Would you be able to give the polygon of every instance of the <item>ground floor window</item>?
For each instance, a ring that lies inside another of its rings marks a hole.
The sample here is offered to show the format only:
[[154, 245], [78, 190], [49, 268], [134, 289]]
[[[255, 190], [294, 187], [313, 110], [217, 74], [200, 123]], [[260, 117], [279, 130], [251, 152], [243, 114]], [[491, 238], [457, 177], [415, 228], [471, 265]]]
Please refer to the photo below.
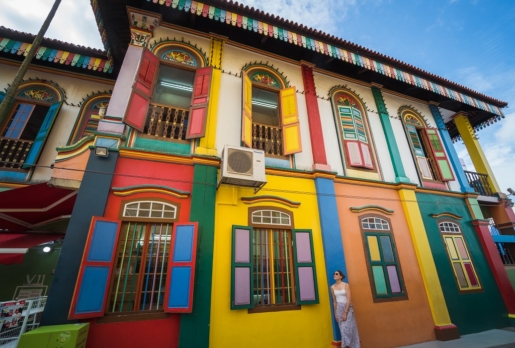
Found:
[[150, 311], [163, 310], [164, 293], [166, 284], [172, 229], [172, 224], [164, 223], [123, 222], [121, 230], [115, 260], [107, 311], [112, 313], [119, 312]]

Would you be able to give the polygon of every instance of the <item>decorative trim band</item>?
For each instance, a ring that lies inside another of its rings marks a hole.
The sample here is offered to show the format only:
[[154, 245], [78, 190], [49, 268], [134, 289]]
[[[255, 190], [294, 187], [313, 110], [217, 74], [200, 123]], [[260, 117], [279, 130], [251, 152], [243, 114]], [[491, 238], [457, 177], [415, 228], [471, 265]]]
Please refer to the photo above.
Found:
[[431, 218], [432, 217], [436, 219], [444, 217], [449, 217], [457, 220], [461, 220], [463, 218], [460, 216], [455, 214], [444, 212], [445, 213], [435, 214], [431, 214]]
[[394, 213], [394, 210], [388, 209], [384, 207], [377, 205], [366, 205], [364, 206], [354, 207], [350, 207], [350, 210], [355, 213], [360, 213], [364, 211], [378, 211], [385, 214], [390, 215]]
[[135, 185], [137, 186], [117, 187], [113, 187], [112, 189], [114, 196], [127, 196], [135, 194], [144, 193], [158, 193], [170, 195], [179, 198], [187, 198], [191, 192], [178, 190], [171, 187], [155, 185]]
[[[35, 58], [38, 59], [61, 64], [74, 66], [85, 69], [107, 73], [112, 73], [113, 69], [113, 65], [110, 60], [82, 55], [77, 53], [54, 49], [40, 46], [36, 52]], [[6, 38], [0, 37], [0, 51], [8, 52], [13, 54], [26, 56], [32, 45], [31, 43], [26, 43]]]
[[485, 111], [501, 116], [504, 116], [500, 108], [433, 82], [369, 58], [290, 31], [285, 29], [212, 6], [200, 2], [189, 0], [147, 0], [147, 2], [159, 3], [161, 5], [184, 11], [247, 30], [257, 32], [263, 35], [275, 38], [297, 46], [300, 46], [369, 70], [374, 71], [399, 81], [418, 87], [472, 106]]
[[241, 197], [241, 201], [245, 204], [268, 203], [276, 203], [281, 204], [287, 206], [291, 208], [298, 208], [301, 204], [301, 202], [297, 202], [291, 201], [281, 197], [268, 195], [262, 195], [264, 196], [245, 197]]
[[55, 148], [58, 153], [55, 160], [56, 163], [59, 162], [70, 159], [83, 153], [90, 148], [94, 141], [94, 136], [90, 136], [80, 140], [80, 141], [74, 144], [69, 146]]

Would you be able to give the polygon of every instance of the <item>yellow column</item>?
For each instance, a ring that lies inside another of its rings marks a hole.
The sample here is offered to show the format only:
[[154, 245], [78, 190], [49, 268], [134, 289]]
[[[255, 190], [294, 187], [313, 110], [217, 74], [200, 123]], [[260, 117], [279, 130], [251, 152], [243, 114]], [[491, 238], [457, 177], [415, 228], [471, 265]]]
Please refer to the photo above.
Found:
[[415, 193], [413, 189], [404, 188], [399, 191], [399, 194], [407, 220], [423, 280], [432, 314], [436, 327], [454, 326], [451, 322], [450, 318], [432, 254]]
[[488, 174], [488, 182], [493, 193], [494, 192], [501, 192], [497, 183], [495, 177], [485, 156], [468, 118], [466, 113], [461, 112], [456, 114], [453, 118], [459, 133], [464, 142], [475, 168], [478, 173]]
[[217, 156], [216, 143], [216, 137], [217, 115], [219, 102], [221, 82], [221, 71], [223, 47], [225, 38], [213, 35], [211, 37], [210, 47], [209, 66], [213, 67], [209, 97], [209, 101], [207, 119], [205, 136], [201, 138], [197, 147], [196, 148], [196, 154], [201, 155]]

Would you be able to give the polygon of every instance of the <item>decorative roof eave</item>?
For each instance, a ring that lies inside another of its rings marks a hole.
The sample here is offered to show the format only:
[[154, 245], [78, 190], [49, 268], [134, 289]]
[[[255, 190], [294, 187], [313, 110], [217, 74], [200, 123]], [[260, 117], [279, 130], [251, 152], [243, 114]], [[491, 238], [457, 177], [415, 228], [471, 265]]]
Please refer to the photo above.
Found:
[[[36, 59], [45, 60], [51, 62], [73, 66], [90, 70], [108, 73], [112, 73], [113, 67], [111, 60], [83, 55], [76, 53], [40, 46], [36, 52], [35, 57]], [[13, 54], [20, 56], [26, 56], [32, 45], [33, 44], [6, 38], [0, 37], [0, 51]]]
[[[328, 35], [320, 31], [310, 29], [301, 25], [276, 17], [264, 13], [231, 1], [221, 0], [216, 2], [229, 7], [264, 18], [271, 21], [284, 23], [286, 27], [297, 29], [301, 32], [313, 33], [314, 36], [321, 37], [327, 41], [333, 42], [333, 45], [281, 28], [277, 26], [244, 16], [238, 13], [227, 11], [217, 7], [190, 0], [146, 0], [151, 2], [205, 17], [217, 21], [279, 39], [286, 42], [309, 49], [386, 76], [399, 81], [418, 87], [496, 115], [504, 115], [499, 107], [505, 107], [508, 103], [481, 94], [470, 89], [400, 61], [343, 40]], [[489, 101], [488, 103], [478, 99], [442, 85], [443, 83], [463, 89], [480, 96]], [[432, 77], [435, 82], [392, 66], [399, 66]], [[336, 46], [336, 44], [361, 52], [365, 52], [369, 57]], [[388, 64], [383, 63], [371, 58], [372, 56], [383, 58]]]

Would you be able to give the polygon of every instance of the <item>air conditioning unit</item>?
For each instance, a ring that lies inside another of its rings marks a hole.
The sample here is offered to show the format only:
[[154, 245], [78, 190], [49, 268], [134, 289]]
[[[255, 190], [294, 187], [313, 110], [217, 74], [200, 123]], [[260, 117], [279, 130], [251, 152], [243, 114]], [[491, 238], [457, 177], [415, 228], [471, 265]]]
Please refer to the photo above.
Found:
[[249, 187], [260, 188], [266, 183], [265, 166], [265, 156], [264, 151], [254, 149], [225, 145], [223, 149], [219, 184], [223, 183], [233, 185]]

